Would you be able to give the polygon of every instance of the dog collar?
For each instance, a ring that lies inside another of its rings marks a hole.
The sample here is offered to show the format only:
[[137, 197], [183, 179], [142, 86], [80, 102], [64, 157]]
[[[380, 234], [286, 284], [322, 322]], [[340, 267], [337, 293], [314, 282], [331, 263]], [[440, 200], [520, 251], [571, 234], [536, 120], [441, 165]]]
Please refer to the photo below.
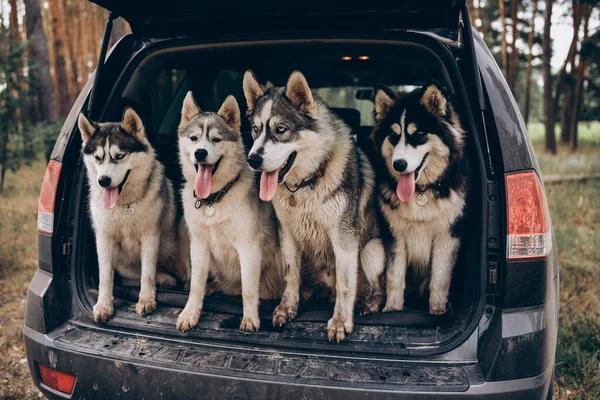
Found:
[[293, 190], [289, 187], [285, 181], [283, 182], [286, 188], [289, 192], [293, 194], [297, 192], [300, 188], [308, 186], [314, 187], [320, 177], [324, 176], [324, 175], [327, 164], [327, 162], [323, 162], [317, 171], [312, 175], [310, 179], [304, 178], [298, 186]]
[[238, 174], [234, 179], [229, 182], [220, 190], [216, 192], [211, 194], [210, 196], [205, 199], [198, 199], [194, 189], [193, 195], [196, 200], [195, 203], [195, 208], [199, 209], [204, 202], [210, 207], [215, 203], [219, 202], [231, 188], [240, 178], [241, 174]]

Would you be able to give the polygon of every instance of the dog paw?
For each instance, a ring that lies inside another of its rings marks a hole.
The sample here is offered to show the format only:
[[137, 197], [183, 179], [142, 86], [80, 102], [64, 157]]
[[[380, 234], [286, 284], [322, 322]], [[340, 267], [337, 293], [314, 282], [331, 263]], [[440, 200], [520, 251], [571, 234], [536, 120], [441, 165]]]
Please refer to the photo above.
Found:
[[305, 288], [301, 291], [300, 296], [302, 302], [306, 302], [312, 298], [313, 294], [313, 291], [314, 290]]
[[399, 311], [403, 310], [403, 301], [393, 301], [392, 299], [388, 298], [388, 299], [382, 312]]
[[332, 317], [328, 322], [328, 338], [329, 342], [334, 342], [338, 343], [344, 340], [352, 333], [353, 329], [353, 322], [347, 319]]
[[297, 315], [298, 308], [297, 305], [288, 305], [281, 303], [275, 308], [273, 315], [273, 326], [283, 327], [287, 323], [294, 319]]
[[447, 306], [446, 301], [442, 301], [444, 302], [430, 302], [429, 313], [435, 315], [439, 315], [444, 314], [447, 310]]
[[244, 316], [241, 322], [240, 329], [241, 331], [252, 332], [256, 332], [259, 330], [260, 326], [260, 319], [257, 317], [252, 317]]
[[178, 318], [176, 325], [177, 330], [183, 332], [188, 331], [195, 327], [198, 324], [201, 312], [200, 310], [194, 311], [186, 307], [181, 313]]
[[93, 308], [93, 312], [94, 320], [97, 322], [105, 323], [112, 317], [114, 310], [112, 302], [105, 302], [101, 303], [97, 303]]
[[156, 302], [154, 299], [150, 298], [140, 298], [137, 303], [136, 306], [136, 313], [143, 316], [152, 312], [156, 309]]
[[367, 315], [372, 313], [376, 313], [379, 311], [380, 307], [380, 303], [379, 299], [371, 298], [365, 301], [360, 308], [360, 315]]
[[167, 290], [176, 287], [177, 283], [176, 279], [172, 276], [165, 274], [161, 274], [157, 276], [156, 281], [157, 284], [160, 289]]

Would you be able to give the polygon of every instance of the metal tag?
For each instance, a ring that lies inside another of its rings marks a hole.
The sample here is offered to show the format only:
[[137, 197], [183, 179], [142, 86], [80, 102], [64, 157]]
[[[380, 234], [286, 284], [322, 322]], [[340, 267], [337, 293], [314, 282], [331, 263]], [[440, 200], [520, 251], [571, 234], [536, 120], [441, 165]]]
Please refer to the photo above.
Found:
[[197, 209], [201, 208], [202, 204], [202, 201], [200, 200], [196, 200], [195, 204], [195, 208]]
[[209, 218], [210, 218], [214, 216], [216, 211], [212, 205], [208, 205], [205, 210], [205, 215]]
[[122, 214], [127, 215], [131, 215], [135, 214], [135, 208], [128, 207], [124, 207], [122, 210]]
[[428, 202], [428, 198], [426, 194], [425, 193], [421, 193], [417, 195], [416, 200], [416, 204], [420, 206], [425, 206]]
[[297, 202], [294, 195], [290, 195], [288, 199], [288, 202], [291, 207], [295, 207], [297, 204]]

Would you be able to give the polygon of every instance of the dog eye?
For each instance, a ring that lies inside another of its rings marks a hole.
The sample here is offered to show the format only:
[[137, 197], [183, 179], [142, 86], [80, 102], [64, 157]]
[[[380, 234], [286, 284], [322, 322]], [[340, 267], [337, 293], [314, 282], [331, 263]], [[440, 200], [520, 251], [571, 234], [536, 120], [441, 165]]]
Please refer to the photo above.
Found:
[[258, 126], [257, 126], [253, 124], [252, 128], [254, 132], [255, 133], [259, 133], [259, 130]]
[[95, 155], [95, 157], [96, 161], [101, 162], [102, 161], [101, 157], [100, 157], [97, 155]]
[[213, 143], [217, 143], [222, 141], [222, 139], [217, 137], [216, 137], [212, 139]]
[[198, 137], [197, 139], [197, 136], [190, 136], [189, 139], [193, 142], [197, 141]]
[[286, 132], [287, 130], [288, 129], [284, 126], [280, 126], [282, 125], [278, 126], [277, 126], [275, 130], [277, 134], [282, 134]]
[[117, 153], [115, 159], [118, 160], [122, 160], [124, 157], [125, 159], [126, 153]]

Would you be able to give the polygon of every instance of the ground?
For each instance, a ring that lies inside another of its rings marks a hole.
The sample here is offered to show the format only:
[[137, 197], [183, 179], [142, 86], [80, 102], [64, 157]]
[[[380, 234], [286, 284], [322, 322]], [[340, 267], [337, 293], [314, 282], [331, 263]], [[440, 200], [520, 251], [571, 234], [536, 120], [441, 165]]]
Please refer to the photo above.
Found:
[[[576, 182], [547, 185], [548, 201], [556, 234], [561, 271], [561, 304], [559, 341], [557, 349], [556, 366], [555, 399], [600, 399], [600, 289], [600, 202], [600, 180], [592, 180], [584, 183]], [[0, 354], [6, 355], [0, 358], [0, 399], [28, 399], [42, 396], [32, 383], [27, 366], [22, 341], [22, 329], [27, 287], [37, 265], [36, 242], [36, 217], [39, 188], [45, 167], [42, 162], [37, 162], [14, 173], [8, 172], [5, 190], [0, 195]], [[529, 127], [543, 174], [576, 174], [600, 173], [600, 123], [582, 127], [581, 150], [573, 155], [565, 148], [560, 148], [557, 157], [543, 153], [541, 125], [537, 124]]]

